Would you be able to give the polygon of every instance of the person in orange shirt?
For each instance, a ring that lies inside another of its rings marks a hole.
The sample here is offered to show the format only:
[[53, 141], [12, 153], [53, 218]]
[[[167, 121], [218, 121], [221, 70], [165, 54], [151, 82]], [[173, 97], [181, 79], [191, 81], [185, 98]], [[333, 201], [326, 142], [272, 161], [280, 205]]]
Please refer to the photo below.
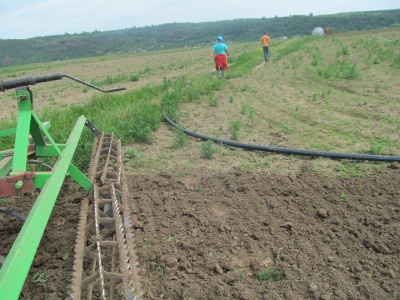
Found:
[[268, 36], [267, 32], [264, 32], [264, 34], [261, 38], [261, 44], [263, 49], [265, 61], [269, 61], [269, 46], [271, 38]]

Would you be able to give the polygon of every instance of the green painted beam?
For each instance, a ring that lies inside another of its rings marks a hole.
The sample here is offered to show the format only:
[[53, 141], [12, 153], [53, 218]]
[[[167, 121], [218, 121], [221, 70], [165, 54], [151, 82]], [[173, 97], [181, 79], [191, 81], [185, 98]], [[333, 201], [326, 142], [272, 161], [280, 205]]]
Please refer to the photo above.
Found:
[[16, 136], [14, 148], [14, 157], [19, 157], [13, 161], [13, 163], [11, 175], [18, 175], [26, 171], [27, 154], [27, 150], [29, 143], [29, 131], [32, 113], [32, 110], [23, 110], [19, 112], [17, 128], [16, 129]]
[[[45, 135], [57, 154], [53, 156], [60, 156], [61, 154], [61, 150], [57, 145], [45, 126], [42, 123], [38, 117], [33, 111], [32, 113], [32, 117], [34, 121], [34, 125], [35, 123], [41, 130], [44, 135]], [[84, 116], [79, 117], [81, 118], [83, 117], [86, 121], [86, 119]], [[78, 121], [77, 124], [75, 126], [78, 124]], [[80, 138], [80, 133], [79, 136]], [[39, 146], [41, 146], [40, 144]], [[71, 136], [70, 137], [71, 139]], [[42, 146], [43, 148], [43, 145]]]
[[48, 179], [49, 180], [53, 174], [51, 171], [46, 171], [48, 172], [37, 172], [35, 178], [33, 178], [34, 187], [37, 189], [43, 189]]
[[[88, 179], [84, 173], [83, 173], [77, 168], [76, 168], [72, 163], [68, 169], [68, 175], [69, 175], [83, 188], [87, 191], [91, 190], [93, 186], [92, 182]], [[53, 173], [50, 171], [46, 171], [48, 172], [38, 172], [37, 171], [36, 176], [33, 180], [35, 188], [39, 189], [43, 188], [47, 180], [51, 177]]]
[[83, 173], [77, 168], [72, 164], [71, 164], [68, 170], [70, 176], [83, 188], [87, 191], [89, 191], [93, 188], [93, 184], [87, 177], [84, 173]]
[[18, 175], [26, 171], [27, 150], [29, 143], [30, 126], [32, 115], [32, 111], [33, 107], [32, 104], [31, 95], [28, 90], [24, 90], [20, 89], [22, 90], [17, 90], [18, 111], [19, 111], [18, 115], [16, 131], [15, 136], [16, 134], [14, 149], [14, 157], [19, 158], [13, 160], [12, 171], [11, 169], [10, 175]]
[[0, 299], [17, 300], [22, 289], [43, 234], [46, 227], [60, 190], [71, 164], [72, 159], [78, 143], [82, 129], [85, 123], [86, 118], [82, 115], [78, 120], [68, 140], [67, 145], [54, 167], [53, 174], [47, 181], [37, 199], [7, 257], [0, 271]]
[[30, 126], [30, 133], [35, 145], [38, 146], [45, 146], [46, 143], [42, 134], [41, 128], [45, 128], [41, 122], [36, 118], [32, 117], [31, 119]]
[[36, 146], [36, 154], [38, 157], [49, 156], [59, 156], [59, 150], [63, 151], [62, 150], [66, 147], [66, 144], [56, 144], [55, 146], [50, 144], [46, 144], [45, 146]]
[[0, 130], [0, 137], [11, 136], [16, 134], [16, 128], [10, 128], [12, 129], [8, 129]]

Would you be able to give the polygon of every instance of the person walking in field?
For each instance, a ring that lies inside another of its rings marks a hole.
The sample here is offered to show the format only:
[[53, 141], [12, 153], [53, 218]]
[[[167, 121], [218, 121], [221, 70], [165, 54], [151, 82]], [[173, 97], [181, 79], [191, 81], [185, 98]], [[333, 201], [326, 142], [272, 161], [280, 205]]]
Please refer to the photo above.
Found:
[[269, 61], [270, 54], [269, 53], [269, 46], [271, 38], [268, 36], [267, 32], [264, 32], [264, 34], [261, 38], [261, 43], [263, 50], [264, 54], [264, 58], [266, 62]]
[[211, 51], [209, 58], [213, 57], [214, 55], [215, 67], [216, 69], [219, 73], [219, 77], [220, 79], [224, 77], [224, 70], [228, 70], [229, 67], [227, 63], [227, 56], [229, 56], [229, 53], [227, 45], [223, 42], [223, 37], [218, 35], [217, 39], [217, 43], [214, 44]]

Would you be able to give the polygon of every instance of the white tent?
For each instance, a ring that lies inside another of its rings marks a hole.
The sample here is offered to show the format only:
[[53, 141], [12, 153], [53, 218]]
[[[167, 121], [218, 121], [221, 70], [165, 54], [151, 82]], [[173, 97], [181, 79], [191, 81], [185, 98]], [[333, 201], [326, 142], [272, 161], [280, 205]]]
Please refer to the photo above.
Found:
[[317, 27], [312, 31], [312, 35], [315, 36], [322, 36], [324, 35], [324, 31], [323, 28], [319, 27]]

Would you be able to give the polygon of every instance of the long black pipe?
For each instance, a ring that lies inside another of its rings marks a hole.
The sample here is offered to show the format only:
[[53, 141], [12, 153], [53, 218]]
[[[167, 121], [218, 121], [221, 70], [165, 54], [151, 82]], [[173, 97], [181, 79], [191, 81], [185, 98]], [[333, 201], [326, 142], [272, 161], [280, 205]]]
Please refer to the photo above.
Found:
[[[285, 148], [264, 146], [241, 143], [207, 136], [182, 128], [183, 132], [188, 135], [197, 138], [199, 138], [204, 141], [210, 140], [214, 142], [234, 147], [243, 148], [243, 149], [261, 151], [288, 154], [308, 156], [317, 157], [326, 157], [340, 159], [360, 160], [371, 161], [396, 162], [400, 162], [400, 156], [369, 155], [365, 154], [352, 154], [342, 153], [328, 152], [318, 151], [302, 150]], [[172, 126], [177, 128], [178, 124], [174, 123], [166, 114], [164, 109], [163, 113], [165, 120]]]

